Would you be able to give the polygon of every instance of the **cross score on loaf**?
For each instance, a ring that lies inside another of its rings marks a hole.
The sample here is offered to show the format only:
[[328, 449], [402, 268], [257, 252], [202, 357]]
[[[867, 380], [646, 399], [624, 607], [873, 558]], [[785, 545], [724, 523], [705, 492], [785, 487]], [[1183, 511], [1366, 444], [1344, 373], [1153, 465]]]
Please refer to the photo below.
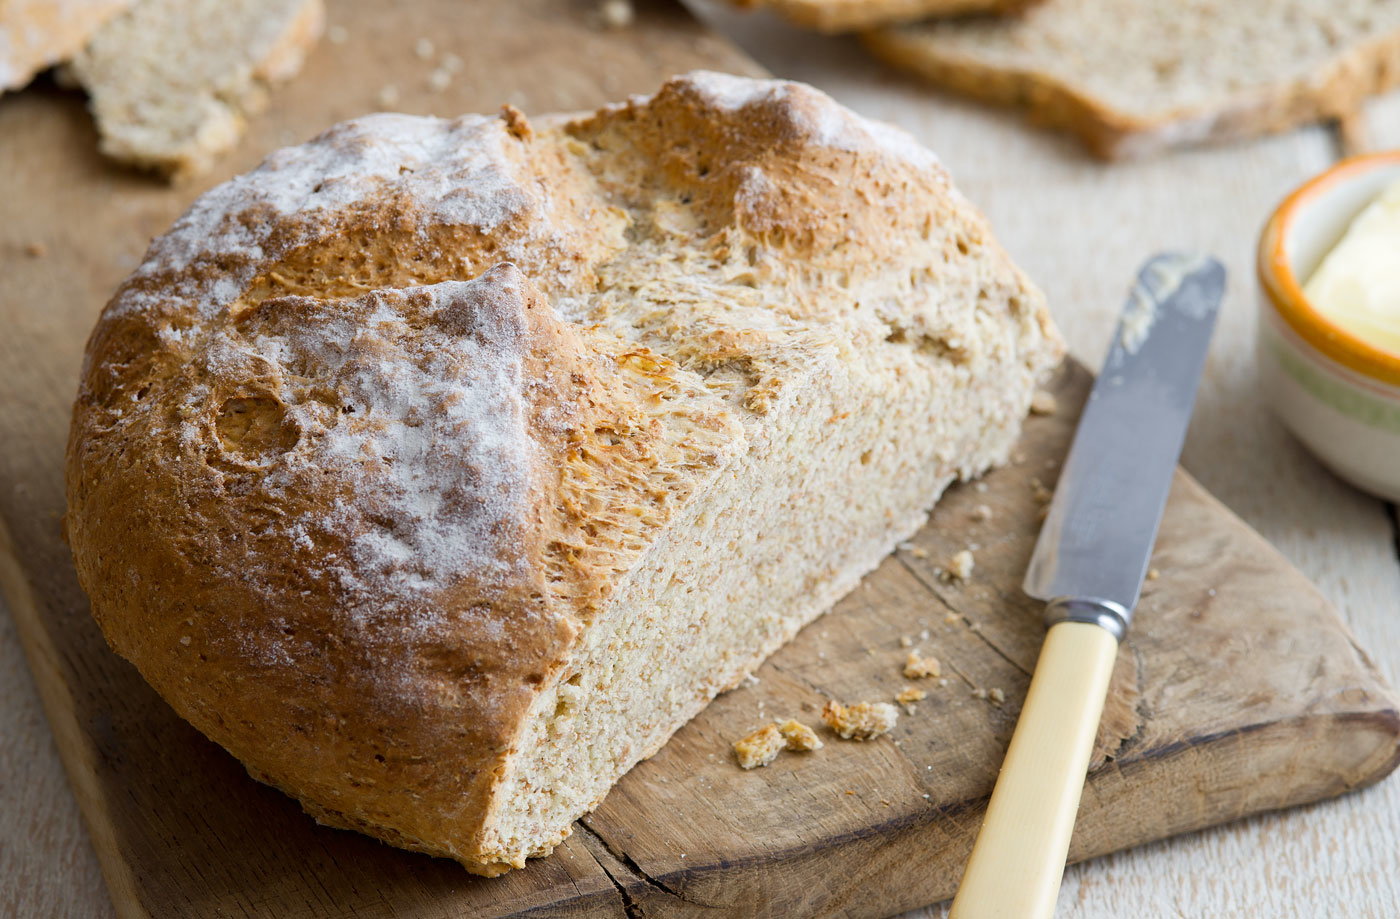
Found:
[[1063, 350], [1038, 292], [1006, 256], [932, 155], [899, 131], [860, 119], [808, 86], [699, 73], [673, 79], [655, 94], [580, 116], [431, 119], [383, 114], [345, 123], [207, 194], [160, 240], [109, 303], [90, 342], [68, 450], [69, 539], [96, 617], [114, 648], [132, 661], [178, 712], [321, 820], [496, 874], [550, 851], [621, 775], [849, 589], [920, 524], [943, 487], [1005, 460], [1039, 379]]

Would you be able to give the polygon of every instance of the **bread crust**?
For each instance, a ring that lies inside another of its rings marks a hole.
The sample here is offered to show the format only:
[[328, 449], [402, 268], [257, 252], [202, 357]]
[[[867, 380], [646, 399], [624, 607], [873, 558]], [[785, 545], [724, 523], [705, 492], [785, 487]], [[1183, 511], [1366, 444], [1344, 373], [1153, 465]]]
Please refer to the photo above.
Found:
[[1218, 104], [1146, 116], [1119, 108], [1084, 89], [1041, 72], [1001, 68], [922, 39], [916, 28], [871, 30], [863, 33], [860, 40], [874, 55], [935, 85], [992, 104], [1020, 109], [1036, 125], [1070, 132], [1079, 138], [1092, 154], [1103, 160], [1126, 159], [1155, 153], [1168, 148], [1226, 141], [1282, 132], [1307, 123], [1350, 117], [1367, 97], [1400, 86], [1400, 32], [1363, 41], [1305, 78], [1278, 84], [1261, 93], [1242, 93], [1222, 98]]
[[883, 26], [896, 25], [925, 19], [977, 14], [1015, 14], [1043, 0], [731, 0], [739, 7], [767, 6], [794, 24], [829, 34], [847, 33]]
[[[1014, 304], [997, 322], [1003, 355], [1026, 379], [1057, 361], [1062, 349], [1039, 294], [1007, 259], [929, 153], [898, 132], [860, 121], [814, 89], [700, 73], [672, 80], [658, 92], [583, 117], [431, 119], [381, 114], [343, 124], [205, 195], [147, 254], [105, 309], [88, 345], [67, 455], [68, 534], [80, 578], [107, 639], [189, 721], [322, 821], [457, 861], [489, 876], [548, 852], [563, 836], [542, 833], [523, 848], [500, 838], [501, 795], [536, 703], [568, 677], [572, 653], [655, 539], [748, 448], [746, 419], [762, 416], [812, 360], [811, 341], [831, 352], [850, 331], [888, 348], [966, 349], [935, 310], [883, 318], [858, 304], [787, 292], [798, 269], [856, 285], [894, 270], [909, 284], [901, 247], [944, 238], [948, 258], [977, 269], [955, 305], [972, 317]], [[1030, 386], [989, 407], [1004, 431], [1024, 412]], [[865, 326], [829, 330], [846, 313]]]

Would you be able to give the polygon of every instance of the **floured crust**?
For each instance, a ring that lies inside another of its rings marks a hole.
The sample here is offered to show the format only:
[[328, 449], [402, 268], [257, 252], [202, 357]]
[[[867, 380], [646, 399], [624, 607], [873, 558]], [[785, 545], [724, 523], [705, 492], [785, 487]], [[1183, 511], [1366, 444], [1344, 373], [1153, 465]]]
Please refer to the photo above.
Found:
[[917, 21], [921, 19], [976, 14], [1014, 14], [1042, 0], [730, 0], [734, 5], [747, 8], [768, 7], [795, 24], [827, 33], [840, 33]]
[[0, 0], [0, 92], [23, 88], [37, 72], [73, 57], [105, 22], [131, 5], [134, 0]]
[[[1038, 375], [1062, 353], [1039, 293], [1012, 266], [929, 153], [900, 132], [860, 120], [811, 88], [699, 73], [588, 117], [527, 122], [518, 112], [446, 120], [381, 114], [345, 123], [201, 197], [108, 303], [88, 346], [68, 451], [68, 531], [80, 578], [108, 640], [190, 721], [321, 820], [496, 874], [556, 845], [556, 835], [508, 845], [495, 822], [532, 705], [567, 678], [573, 654], [622, 581], [693, 497], [712, 489], [814, 362], [858, 361], [858, 348], [923, 349], [970, 362], [993, 345], [1026, 381], [987, 403], [995, 424], [1012, 431]], [[913, 282], [906, 260], [943, 234], [953, 269], [925, 265]], [[953, 323], [935, 290], [985, 329], [969, 333]], [[925, 285], [929, 297], [874, 293], [889, 281]], [[971, 475], [989, 460], [963, 458]]]
[[[992, 58], [963, 43], [957, 23], [874, 29], [863, 34], [862, 41], [876, 55], [937, 85], [990, 103], [1023, 109], [1033, 123], [1075, 133], [1093, 154], [1104, 159], [1130, 158], [1172, 147], [1224, 141], [1280, 132], [1310, 122], [1347, 117], [1356, 111], [1365, 98], [1400, 85], [1400, 28], [1392, 28], [1356, 41], [1308, 72], [1242, 91], [1220, 87], [1210, 98], [1165, 107], [1111, 100], [1078, 80], [1026, 58], [1017, 64], [1015, 53]], [[1009, 49], [1024, 41], [1017, 32], [1029, 35], [1041, 29], [1037, 16], [1051, 19], [1070, 4], [1047, 0], [1022, 18], [1009, 20], [999, 28]], [[1065, 54], [1092, 61], [1096, 53], [1092, 38], [1065, 48]], [[1261, 24], [1261, 40], [1268, 41], [1269, 27]], [[988, 30], [984, 21], [973, 28]]]

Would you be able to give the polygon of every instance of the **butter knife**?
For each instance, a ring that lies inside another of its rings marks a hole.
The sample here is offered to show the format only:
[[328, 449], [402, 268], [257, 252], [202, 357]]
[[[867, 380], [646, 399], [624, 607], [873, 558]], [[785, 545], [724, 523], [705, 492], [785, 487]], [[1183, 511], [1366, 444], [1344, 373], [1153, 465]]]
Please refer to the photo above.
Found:
[[1225, 283], [1225, 269], [1211, 257], [1160, 253], [1142, 267], [1121, 316], [1105, 363], [1087, 401], [1025, 577], [1023, 590], [1046, 603], [1047, 633], [1021, 713], [949, 919], [1042, 919], [1053, 915], [1078, 806], [1118, 647], [1132, 619], [1186, 431]]

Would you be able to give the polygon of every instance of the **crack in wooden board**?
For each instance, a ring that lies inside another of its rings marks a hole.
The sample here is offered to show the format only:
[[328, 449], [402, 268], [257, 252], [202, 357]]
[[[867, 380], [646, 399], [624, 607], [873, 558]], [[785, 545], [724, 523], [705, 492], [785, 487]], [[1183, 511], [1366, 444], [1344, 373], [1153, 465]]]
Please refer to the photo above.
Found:
[[[631, 775], [554, 855], [495, 881], [469, 877], [454, 864], [394, 850], [354, 834], [317, 827], [287, 798], [250, 780], [237, 763], [174, 716], [128, 665], [111, 654], [90, 619], [58, 533], [62, 504], [60, 460], [81, 347], [98, 309], [152, 235], [164, 229], [203, 186], [252, 166], [264, 151], [371, 108], [382, 86], [396, 84], [407, 111], [488, 111], [509, 100], [531, 113], [584, 107], [654, 88], [669, 72], [701, 66], [757, 74], [758, 67], [668, 3], [641, 3], [635, 29], [604, 33], [588, 24], [593, 4], [568, 0], [431, 0], [403, 7], [349, 0], [331, 5], [331, 21], [348, 27], [349, 41], [317, 49], [303, 77], [279, 92], [239, 150], [197, 186], [166, 188], [99, 160], [89, 120], [77, 96], [42, 88], [0, 99], [0, 193], [15, 217], [0, 224], [0, 314], [11, 333], [1, 340], [0, 427], [0, 518], [12, 540], [0, 548], [0, 579], [122, 916], [446, 917], [459, 916], [881, 915], [947, 897], [965, 856], [1040, 642], [1038, 609], [1016, 589], [1037, 523], [1031, 476], [1051, 481], [1089, 378], [1072, 364], [1057, 382], [1062, 412], [1028, 422], [1023, 461], [949, 494], [914, 544], [764, 666], [758, 684], [727, 693]], [[1116, 677], [1114, 718], [1106, 719], [1074, 854], [1085, 857], [1264, 809], [1308, 801], [1373, 781], [1394, 766], [1399, 725], [1389, 693], [1323, 599], [1268, 546], [1184, 476], [1177, 483], [1153, 581]], [[743, 774], [729, 760], [728, 741], [774, 714], [792, 713], [813, 721], [824, 697], [887, 698], [903, 684], [899, 638], [928, 628], [923, 646], [967, 678], [933, 690], [890, 738], [864, 745], [831, 741], [823, 751]], [[411, 53], [422, 35], [464, 58], [464, 73], [447, 93], [427, 89], [429, 66]], [[978, 542], [976, 575], [966, 584], [941, 581], [937, 567], [968, 542]], [[970, 694], [977, 687], [1005, 690], [1001, 708]], [[973, 525], [970, 513], [980, 502], [995, 507], [991, 522]], [[22, 254], [31, 241], [48, 246], [44, 259]]]

